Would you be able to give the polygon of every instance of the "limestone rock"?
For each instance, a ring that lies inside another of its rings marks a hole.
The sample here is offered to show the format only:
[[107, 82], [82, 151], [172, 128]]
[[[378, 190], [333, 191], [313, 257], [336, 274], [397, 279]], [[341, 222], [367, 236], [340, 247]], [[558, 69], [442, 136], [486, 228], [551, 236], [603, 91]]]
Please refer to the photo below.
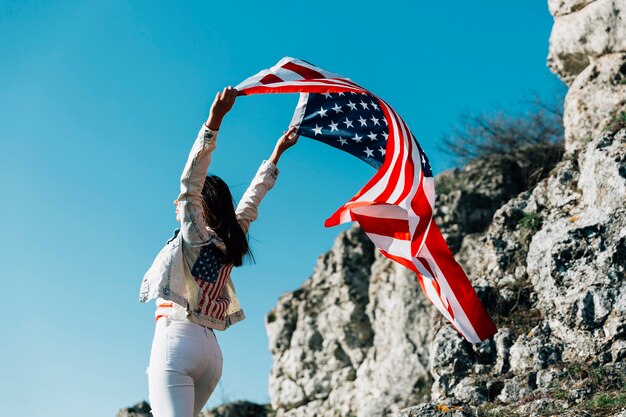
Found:
[[590, 3], [583, 8], [570, 14], [556, 17], [550, 38], [550, 46], [548, 58], [548, 67], [568, 84], [596, 58], [609, 53], [626, 52], [626, 0], [597, 0]]
[[312, 277], [296, 292], [284, 294], [276, 308], [267, 315], [267, 327], [274, 360], [270, 382], [270, 395], [278, 416], [347, 415], [369, 416], [379, 415], [392, 409], [412, 404], [427, 397], [430, 384], [430, 376], [427, 370], [430, 316], [428, 303], [422, 295], [413, 274], [374, 252], [374, 247], [357, 227], [341, 234], [330, 252], [320, 258]]
[[232, 403], [224, 404], [213, 409], [201, 412], [198, 417], [272, 417], [274, 414], [270, 407], [266, 405], [261, 405], [246, 401], [237, 401]]
[[389, 417], [468, 417], [474, 417], [476, 414], [471, 410], [460, 407], [441, 405], [443, 404], [436, 404], [424, 403], [419, 405], [403, 409], [394, 413], [389, 415]]
[[[569, 89], [566, 97], [564, 109], [564, 125], [567, 151], [572, 152], [581, 150], [591, 140], [596, 138], [603, 130], [612, 131], [616, 122], [621, 116], [621, 112], [626, 111], [626, 53], [615, 53], [605, 55], [596, 59], [580, 73]], [[626, 28], [623, 37], [626, 39]], [[622, 13], [626, 14], [626, 7]]]
[[151, 408], [149, 404], [145, 400], [133, 406], [122, 409], [117, 413], [117, 417], [152, 417]]
[[550, 12], [553, 16], [560, 16], [572, 13], [581, 9], [596, 0], [548, 0], [548, 5]]

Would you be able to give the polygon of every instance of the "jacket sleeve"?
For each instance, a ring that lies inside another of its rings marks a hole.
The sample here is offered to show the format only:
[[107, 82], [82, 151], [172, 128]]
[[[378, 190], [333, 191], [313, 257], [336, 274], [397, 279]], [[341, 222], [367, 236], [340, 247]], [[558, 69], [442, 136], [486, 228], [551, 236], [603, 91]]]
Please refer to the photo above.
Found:
[[275, 164], [269, 161], [263, 161], [251, 183], [238, 204], [236, 211], [236, 215], [243, 230], [247, 233], [251, 222], [257, 219], [258, 215], [258, 206], [265, 195], [274, 185], [279, 172]]
[[216, 146], [217, 131], [210, 130], [203, 124], [193, 145], [181, 177], [180, 194], [178, 198], [178, 206], [181, 223], [181, 231], [183, 240], [192, 245], [203, 245], [209, 243], [215, 236], [207, 227], [206, 221], [203, 215], [203, 207], [201, 194], [208, 168], [210, 164], [212, 154]]

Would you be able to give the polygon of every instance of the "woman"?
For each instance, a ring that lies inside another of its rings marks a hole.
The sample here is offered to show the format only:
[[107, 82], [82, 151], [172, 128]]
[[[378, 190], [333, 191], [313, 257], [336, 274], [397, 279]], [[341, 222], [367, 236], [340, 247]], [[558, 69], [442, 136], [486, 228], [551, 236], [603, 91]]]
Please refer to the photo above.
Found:
[[154, 417], [195, 417], [206, 403], [221, 377], [222, 367], [222, 354], [213, 330], [223, 330], [244, 318], [229, 273], [234, 266], [241, 266], [243, 258], [250, 253], [247, 236], [250, 223], [256, 219], [258, 205], [268, 190], [272, 188], [278, 174], [276, 166], [282, 153], [297, 142], [298, 136], [292, 127], [279, 138], [270, 159], [264, 162], [235, 210], [229, 188], [219, 177], [206, 175], [216, 143], [216, 139], [222, 120], [234, 104], [237, 94], [235, 89], [229, 87], [216, 94], [207, 122], [203, 125], [193, 146], [181, 177], [181, 193], [175, 201], [177, 219], [181, 226], [158, 254], [143, 280], [140, 293], [140, 301], [145, 302], [157, 297], [156, 326], [148, 371], [149, 393]]

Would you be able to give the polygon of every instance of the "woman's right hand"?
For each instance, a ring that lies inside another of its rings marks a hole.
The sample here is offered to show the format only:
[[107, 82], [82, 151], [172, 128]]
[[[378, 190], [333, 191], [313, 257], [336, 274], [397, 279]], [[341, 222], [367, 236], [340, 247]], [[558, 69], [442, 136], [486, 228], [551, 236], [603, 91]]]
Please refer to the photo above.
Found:
[[237, 90], [229, 86], [229, 87], [224, 88], [222, 92], [218, 91], [216, 95], [210, 111], [209, 117], [206, 124], [209, 129], [215, 130], [219, 130], [222, 121], [224, 117], [232, 108], [235, 102], [237, 95]]

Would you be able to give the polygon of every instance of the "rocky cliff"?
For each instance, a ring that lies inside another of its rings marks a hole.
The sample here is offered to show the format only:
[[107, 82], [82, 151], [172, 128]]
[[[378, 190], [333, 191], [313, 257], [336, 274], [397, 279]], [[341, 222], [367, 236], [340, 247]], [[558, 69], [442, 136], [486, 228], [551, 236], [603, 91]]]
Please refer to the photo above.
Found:
[[491, 156], [438, 176], [437, 221], [500, 330], [493, 338], [475, 346], [468, 343], [426, 302], [412, 273], [377, 254], [371, 243], [356, 227], [339, 235], [331, 251], [320, 258], [311, 277], [295, 292], [284, 294], [267, 317], [267, 327], [274, 363], [269, 384], [272, 406], [280, 417], [330, 416], [433, 415], [446, 412], [452, 415], [612, 415], [626, 405], [626, 320], [626, 29], [624, 0], [549, 0], [549, 7], [555, 18], [548, 60], [549, 67], [570, 86], [564, 105], [565, 151], [549, 164], [543, 179], [528, 186], [515, 176], [523, 168], [510, 160]]

